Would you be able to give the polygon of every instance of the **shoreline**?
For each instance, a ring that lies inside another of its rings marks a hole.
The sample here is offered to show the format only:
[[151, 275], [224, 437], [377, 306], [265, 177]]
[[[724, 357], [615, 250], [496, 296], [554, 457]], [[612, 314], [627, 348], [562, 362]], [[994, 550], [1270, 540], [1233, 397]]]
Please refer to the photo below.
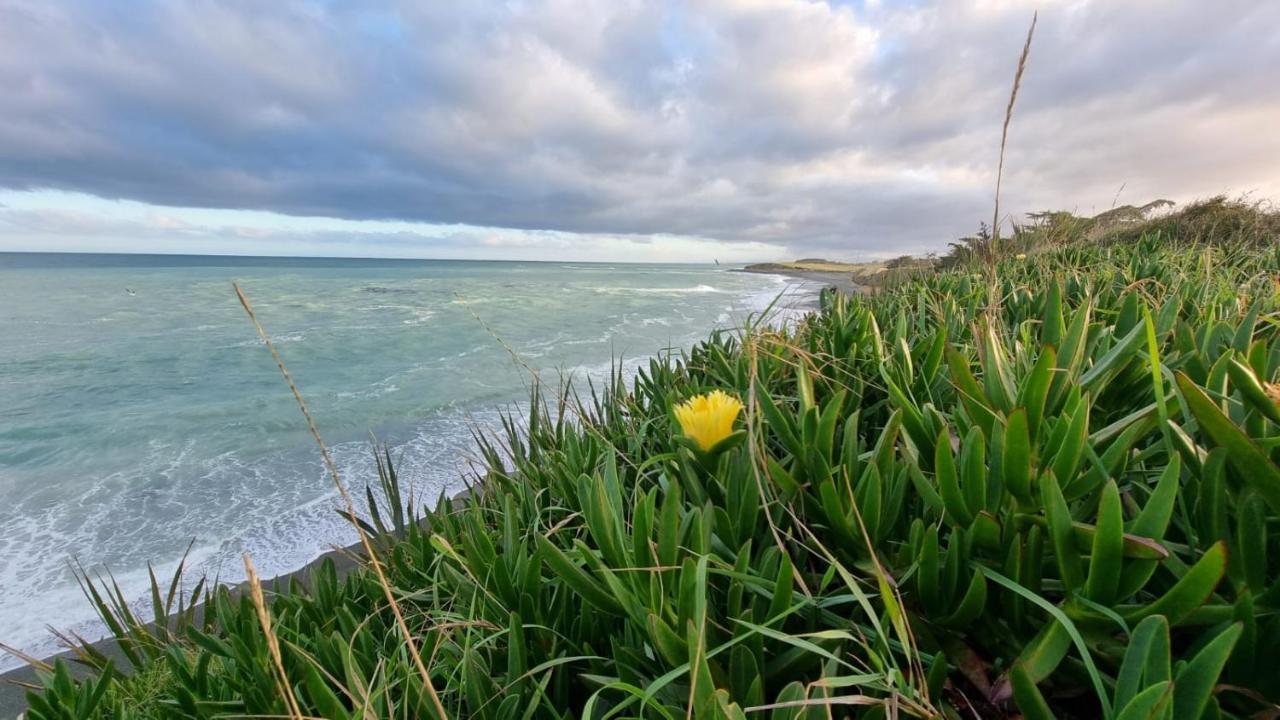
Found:
[[[274, 587], [286, 588], [293, 579], [308, 587], [311, 573], [328, 559], [333, 561], [340, 580], [364, 562], [364, 551], [359, 541], [343, 547], [334, 545], [300, 567], [262, 580], [264, 592], [271, 593]], [[865, 292], [865, 288], [854, 283], [847, 273], [788, 269], [765, 269], [733, 268], [729, 271], [779, 276], [803, 282], [797, 284], [805, 287], [804, 307], [795, 309], [807, 312], [817, 308], [819, 296], [824, 289], [834, 287], [845, 293]], [[0, 673], [0, 720], [19, 717], [27, 708], [25, 696], [28, 689], [23, 684], [40, 684], [35, 667], [30, 664], [25, 664]], [[87, 644], [115, 661], [118, 670], [126, 672], [131, 669], [115, 638], [109, 636]], [[88, 669], [74, 661], [75, 655], [72, 650], [64, 650], [38, 659], [50, 663], [57, 659], [63, 659], [76, 679], [88, 674]], [[466, 488], [451, 496], [446, 502], [457, 504], [466, 499], [473, 489]], [[248, 581], [230, 585], [231, 596], [236, 597], [248, 588]]]
[[[295, 580], [309, 590], [312, 573], [326, 561], [332, 561], [339, 581], [358, 568], [365, 566], [366, 556], [361, 542], [357, 541], [346, 546], [334, 545], [299, 568], [260, 580], [264, 596], [284, 594], [276, 590], [281, 587], [286, 591]], [[0, 673], [0, 720], [9, 720], [20, 717], [28, 707], [25, 696], [28, 689], [23, 684], [41, 685], [35, 666], [28, 664]], [[132, 670], [131, 663], [120, 649], [116, 638], [111, 635], [86, 644], [114, 661], [117, 672], [128, 672]], [[75, 661], [76, 653], [69, 649], [38, 659], [42, 662], [51, 664], [58, 659], [64, 660], [76, 680], [89, 674], [89, 669]], [[441, 502], [459, 508], [475, 490], [470, 487], [466, 487]], [[245, 580], [233, 585], [226, 583], [231, 597], [237, 599], [250, 588], [249, 580]], [[198, 622], [202, 622], [205, 604], [201, 602], [194, 611]], [[421, 528], [430, 529], [424, 518], [418, 521]], [[155, 623], [146, 623], [150, 628]]]
[[[311, 573], [327, 560], [332, 560], [340, 580], [362, 564], [365, 558], [362, 545], [358, 541], [346, 547], [333, 546], [301, 567], [260, 581], [266, 595], [274, 594], [277, 587], [287, 588], [293, 579], [309, 587]], [[8, 720], [19, 717], [28, 707], [25, 697], [27, 689], [22, 683], [40, 685], [35, 666], [28, 664], [0, 673], [0, 720]], [[114, 637], [109, 636], [87, 644], [115, 661], [117, 671], [128, 672], [131, 666]], [[88, 674], [90, 670], [75, 661], [76, 655], [71, 649], [38, 659], [51, 665], [56, 658], [65, 661], [73, 677], [78, 679]], [[238, 597], [250, 587], [247, 580], [230, 587], [232, 598]], [[457, 503], [465, 499], [471, 490], [465, 489], [452, 497], [448, 502]], [[203, 616], [203, 603], [197, 607], [197, 617]]]
[[780, 265], [765, 264], [732, 269], [731, 272], [735, 272], [781, 276], [792, 279], [815, 283], [821, 283], [828, 287], [833, 287], [846, 294], [864, 293], [868, 291], [867, 287], [854, 282], [851, 273], [839, 271], [814, 270], [791, 268]]

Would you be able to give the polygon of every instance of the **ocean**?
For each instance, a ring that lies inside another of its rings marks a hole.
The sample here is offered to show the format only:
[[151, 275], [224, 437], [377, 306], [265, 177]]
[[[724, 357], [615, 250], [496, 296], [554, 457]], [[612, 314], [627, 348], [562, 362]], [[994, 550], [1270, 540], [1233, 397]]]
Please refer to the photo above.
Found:
[[[240, 282], [295, 378], [349, 487], [360, 488], [375, 477], [370, 437], [389, 443], [404, 481], [423, 499], [461, 490], [475, 427], [494, 427], [502, 410], [518, 409], [528, 396], [529, 371], [514, 361], [507, 347], [545, 380], [606, 376], [613, 362], [632, 369], [656, 354], [689, 347], [715, 328], [735, 327], [783, 293], [782, 306], [811, 302], [812, 290], [781, 279], [710, 266], [125, 255], [0, 254], [0, 641], [38, 656], [58, 649], [45, 626], [74, 630], [92, 639], [104, 634], [70, 570], [73, 559], [95, 573], [109, 570], [130, 598], [145, 598], [148, 562], [165, 579], [190, 544], [189, 572], [234, 583], [244, 577], [240, 555], [247, 550], [264, 578], [296, 569], [332, 547], [354, 541], [354, 533], [337, 514], [335, 492], [288, 388], [233, 294], [232, 281]], [[21, 664], [4, 655], [0, 670]]]

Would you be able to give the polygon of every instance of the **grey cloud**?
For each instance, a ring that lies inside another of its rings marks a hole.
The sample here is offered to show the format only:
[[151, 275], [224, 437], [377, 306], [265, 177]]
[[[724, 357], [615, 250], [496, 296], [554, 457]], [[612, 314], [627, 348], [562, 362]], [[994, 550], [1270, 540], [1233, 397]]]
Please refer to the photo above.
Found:
[[[661, 233], [780, 244], [802, 254], [933, 249], [970, 230], [990, 212], [996, 146], [1009, 80], [1032, 9], [1019, 3], [835, 6], [809, 2], [704, 0], [688, 3], [550, 0], [536, 3], [341, 3], [147, 0], [123, 6], [68, 0], [0, 0], [0, 88], [7, 106], [0, 118], [0, 187], [57, 188], [166, 205], [254, 209], [358, 219], [404, 219], [528, 229], [639, 235]], [[1123, 182], [1135, 201], [1158, 195], [1184, 199], [1230, 189], [1277, 191], [1275, 113], [1280, 107], [1280, 3], [1182, 2], [1046, 3], [1012, 130], [1005, 206], [1023, 210], [1106, 205]]]

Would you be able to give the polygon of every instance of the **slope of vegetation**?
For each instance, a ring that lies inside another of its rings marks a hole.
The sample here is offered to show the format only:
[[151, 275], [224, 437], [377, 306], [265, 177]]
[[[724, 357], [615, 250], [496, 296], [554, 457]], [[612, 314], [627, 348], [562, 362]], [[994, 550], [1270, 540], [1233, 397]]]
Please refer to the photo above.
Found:
[[[1158, 199], [1137, 207], [1125, 205], [1091, 216], [1079, 216], [1067, 211], [1043, 211], [1028, 214], [1025, 222], [1014, 223], [1011, 236], [1001, 241], [1001, 251], [1006, 254], [1032, 253], [1045, 249], [1085, 243], [1106, 245], [1131, 243], [1147, 236], [1158, 235], [1168, 244], [1181, 245], [1212, 244], [1236, 247], [1256, 247], [1272, 245], [1280, 234], [1280, 215], [1264, 202], [1250, 202], [1245, 199], [1217, 196], [1191, 203], [1177, 211], [1163, 212], [1175, 205], [1170, 200]], [[991, 229], [983, 222], [976, 234], [951, 243], [948, 254], [938, 259], [938, 267], [949, 270], [981, 259], [991, 240]]]
[[[393, 468], [381, 462], [389, 503], [370, 500], [365, 522], [382, 563], [340, 579], [329, 565], [256, 606], [253, 596], [196, 590], [209, 609], [200, 618], [164, 584], [156, 586], [159, 626], [132, 615], [107, 587], [89, 586], [139, 670], [123, 675], [86, 650], [99, 679], [76, 683], [61, 666], [31, 698], [31, 717], [612, 718], [1047, 717], [1176, 718], [1274, 716], [1280, 682], [1280, 395], [1276, 240], [1186, 243], [1152, 232], [1115, 242], [1046, 244], [1029, 257], [1008, 256], [992, 266], [913, 275], [871, 296], [829, 298], [824, 308], [793, 328], [717, 335], [679, 359], [655, 359], [629, 386], [619, 378], [591, 399], [535, 397], [534, 412], [480, 443], [488, 463], [470, 497], [419, 516], [400, 511]], [[733, 432], [710, 448], [684, 436], [673, 409], [689, 398], [720, 390], [744, 403]]]

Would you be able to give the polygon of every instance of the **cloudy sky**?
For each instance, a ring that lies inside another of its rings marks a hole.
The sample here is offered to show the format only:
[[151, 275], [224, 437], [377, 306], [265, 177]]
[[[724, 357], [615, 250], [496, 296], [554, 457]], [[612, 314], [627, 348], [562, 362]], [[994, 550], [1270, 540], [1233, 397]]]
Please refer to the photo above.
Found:
[[1163, 196], [1180, 202], [1222, 192], [1280, 198], [1280, 1], [1120, 0], [926, 2], [761, 0], [487, 2], [282, 0], [134, 0], [0, 0], [0, 249], [612, 260], [740, 261], [814, 255], [854, 259], [940, 249], [990, 216], [1000, 125], [1013, 71], [1033, 10], [1041, 14], [1010, 137], [1003, 205], [1011, 214], [1054, 207], [1089, 213]]

